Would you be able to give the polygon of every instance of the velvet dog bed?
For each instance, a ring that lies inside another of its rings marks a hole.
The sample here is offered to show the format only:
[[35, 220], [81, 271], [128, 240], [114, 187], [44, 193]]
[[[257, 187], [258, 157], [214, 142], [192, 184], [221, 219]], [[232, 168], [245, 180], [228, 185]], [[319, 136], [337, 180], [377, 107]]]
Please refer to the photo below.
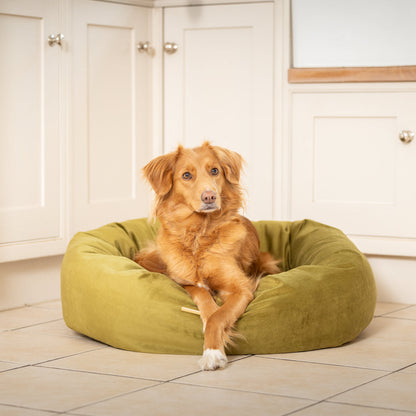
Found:
[[[375, 283], [372, 271], [365, 257], [340, 230], [309, 220], [292, 222], [262, 221], [253, 223], [259, 234], [262, 251], [268, 251], [281, 261], [282, 273], [264, 277], [259, 284], [255, 297], [237, 323], [236, 329], [244, 337], [235, 339], [235, 345], [227, 351], [232, 354], [259, 354], [293, 352], [338, 346], [353, 340], [372, 320], [376, 299]], [[198, 316], [181, 311], [181, 307], [196, 308], [188, 293], [165, 275], [147, 271], [132, 260], [135, 253], [157, 235], [157, 224], [151, 224], [145, 218], [118, 223], [112, 223], [92, 231], [79, 233], [72, 238], [64, 257], [61, 273], [61, 289], [63, 313], [67, 326], [80, 333], [114, 347], [141, 352], [176, 354], [200, 354], [203, 349], [202, 322]]]

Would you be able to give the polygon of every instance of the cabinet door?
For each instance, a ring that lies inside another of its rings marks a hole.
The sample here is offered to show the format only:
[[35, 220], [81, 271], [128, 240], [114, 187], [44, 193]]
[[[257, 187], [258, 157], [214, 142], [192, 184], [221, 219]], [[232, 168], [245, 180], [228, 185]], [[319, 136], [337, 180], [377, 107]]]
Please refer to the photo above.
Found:
[[12, 260], [54, 254], [63, 250], [61, 203], [61, 149], [63, 137], [60, 128], [60, 64], [62, 51], [60, 46], [49, 47], [47, 37], [60, 31], [58, 3], [54, 0], [40, 0], [35, 2], [30, 0], [3, 0], [0, 4], [0, 213], [0, 261]]
[[164, 135], [166, 151], [173, 150], [179, 142], [189, 147], [199, 146], [204, 140], [239, 152], [247, 162], [246, 173], [244, 180], [248, 193], [247, 214], [251, 219], [267, 219], [273, 216], [273, 9], [273, 3], [187, 7], [165, 9], [165, 42], [175, 42], [178, 46], [177, 52], [171, 55], [165, 54]]
[[364, 251], [381, 254], [416, 255], [416, 185], [416, 141], [406, 144], [400, 142], [399, 135], [400, 130], [416, 130], [415, 92], [397, 93], [299, 93], [293, 95], [292, 202], [292, 218], [310, 217], [340, 227], [355, 240]]
[[110, 222], [147, 215], [149, 210], [148, 193], [140, 176], [140, 169], [151, 157], [151, 139], [149, 126], [150, 114], [150, 79], [151, 58], [149, 54], [138, 52], [137, 42], [149, 41], [151, 10], [146, 8], [84, 0], [73, 1], [72, 120], [72, 130], [71, 163], [72, 207], [71, 226], [73, 232], [97, 227]]

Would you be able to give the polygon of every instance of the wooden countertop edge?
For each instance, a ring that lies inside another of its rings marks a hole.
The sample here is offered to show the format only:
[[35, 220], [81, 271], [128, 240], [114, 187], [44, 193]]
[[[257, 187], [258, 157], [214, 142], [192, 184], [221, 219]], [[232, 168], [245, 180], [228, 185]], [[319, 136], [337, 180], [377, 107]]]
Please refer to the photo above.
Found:
[[379, 67], [348, 67], [326, 68], [290, 68], [288, 71], [288, 79], [289, 83], [336, 83], [359, 82], [411, 82], [416, 81], [416, 65], [414, 66], [401, 66]]

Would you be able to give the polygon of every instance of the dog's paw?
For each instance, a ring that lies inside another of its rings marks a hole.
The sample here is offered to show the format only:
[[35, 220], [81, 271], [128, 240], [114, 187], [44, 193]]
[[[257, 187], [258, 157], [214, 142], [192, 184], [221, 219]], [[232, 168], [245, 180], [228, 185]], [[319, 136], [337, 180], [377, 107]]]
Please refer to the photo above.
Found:
[[199, 364], [202, 370], [206, 371], [207, 370], [215, 370], [219, 368], [224, 368], [227, 363], [227, 357], [218, 349], [205, 349], [202, 357], [199, 361]]

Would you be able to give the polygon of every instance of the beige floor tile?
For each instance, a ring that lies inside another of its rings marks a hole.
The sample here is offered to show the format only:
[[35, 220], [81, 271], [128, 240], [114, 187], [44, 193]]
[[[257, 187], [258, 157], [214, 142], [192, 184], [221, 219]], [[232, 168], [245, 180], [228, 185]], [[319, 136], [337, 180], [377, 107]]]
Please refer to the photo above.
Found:
[[133, 377], [167, 381], [182, 376], [199, 371], [198, 360], [198, 356], [149, 354], [126, 351], [108, 347], [106, 348], [52, 361], [45, 364], [45, 366], [56, 368], [71, 369], [99, 373], [105, 374], [122, 375]]
[[100, 375], [37, 367], [25, 367], [20, 369], [4, 372], [0, 378], [0, 403], [5, 404], [54, 411], [66, 411], [122, 394], [151, 386], [154, 382], [123, 377]]
[[208, 372], [202, 372], [179, 379], [181, 383], [224, 388], [281, 395], [309, 399], [320, 400], [382, 376], [385, 372], [380, 371], [300, 362], [254, 357], [250, 357], [231, 364], [222, 371]]
[[410, 320], [392, 318], [380, 317], [376, 317], [371, 323], [368, 328], [364, 330], [362, 336], [379, 338], [386, 339], [394, 339], [402, 341], [411, 342], [416, 343], [416, 321]]
[[26, 327], [32, 325], [40, 324], [41, 323], [56, 320], [62, 318], [62, 314], [60, 310], [52, 310], [29, 307], [24, 307], [26, 308], [22, 308], [0, 312], [0, 329], [4, 330], [8, 330]]
[[296, 412], [291, 415], [296, 416], [369, 416], [408, 416], [413, 415], [413, 413], [405, 412], [397, 412], [397, 410], [382, 409], [380, 408], [363, 407], [354, 405], [340, 404], [323, 402], [312, 406], [306, 409]]
[[397, 311], [404, 308], [408, 307], [410, 305], [395, 303], [379, 302], [376, 304], [375, 315], [376, 316], [380, 316], [389, 313]]
[[236, 415], [241, 416], [251, 416], [255, 415], [270, 416], [279, 416], [308, 405], [309, 401], [298, 399], [253, 393], [183, 385], [172, 383], [167, 383], [162, 385], [99, 403], [79, 410], [79, 414], [95, 416], [134, 416], [138, 415], [169, 416], [175, 415], [188, 416]]
[[369, 337], [360, 337], [355, 341], [340, 347], [304, 352], [285, 354], [272, 354], [264, 357], [329, 364], [365, 368], [389, 371], [395, 371], [416, 362], [416, 344], [411, 342], [399, 341], [395, 339], [385, 339]]
[[416, 412], [416, 373], [405, 373], [401, 372], [392, 374], [337, 396], [331, 399], [332, 402], [356, 404], [360, 405], [402, 410]]
[[3, 405], [0, 405], [0, 416], [53, 416], [53, 413], [38, 410], [21, 408], [22, 407], [15, 407]]
[[407, 308], [406, 308], [396, 312], [390, 313], [387, 315], [385, 315], [389, 317], [400, 318], [405, 319], [416, 320], [416, 306], [412, 306]]
[[17, 363], [28, 364], [33, 364], [66, 356], [96, 349], [103, 348], [104, 345], [85, 337], [68, 337], [54, 336], [35, 334], [20, 333], [19, 331], [6, 332], [0, 333], [0, 360]]
[[54, 335], [59, 336], [80, 337], [81, 335], [75, 331], [67, 327], [63, 319], [60, 320], [44, 323], [37, 325], [32, 326], [21, 329], [18, 329], [19, 333], [33, 334]]

